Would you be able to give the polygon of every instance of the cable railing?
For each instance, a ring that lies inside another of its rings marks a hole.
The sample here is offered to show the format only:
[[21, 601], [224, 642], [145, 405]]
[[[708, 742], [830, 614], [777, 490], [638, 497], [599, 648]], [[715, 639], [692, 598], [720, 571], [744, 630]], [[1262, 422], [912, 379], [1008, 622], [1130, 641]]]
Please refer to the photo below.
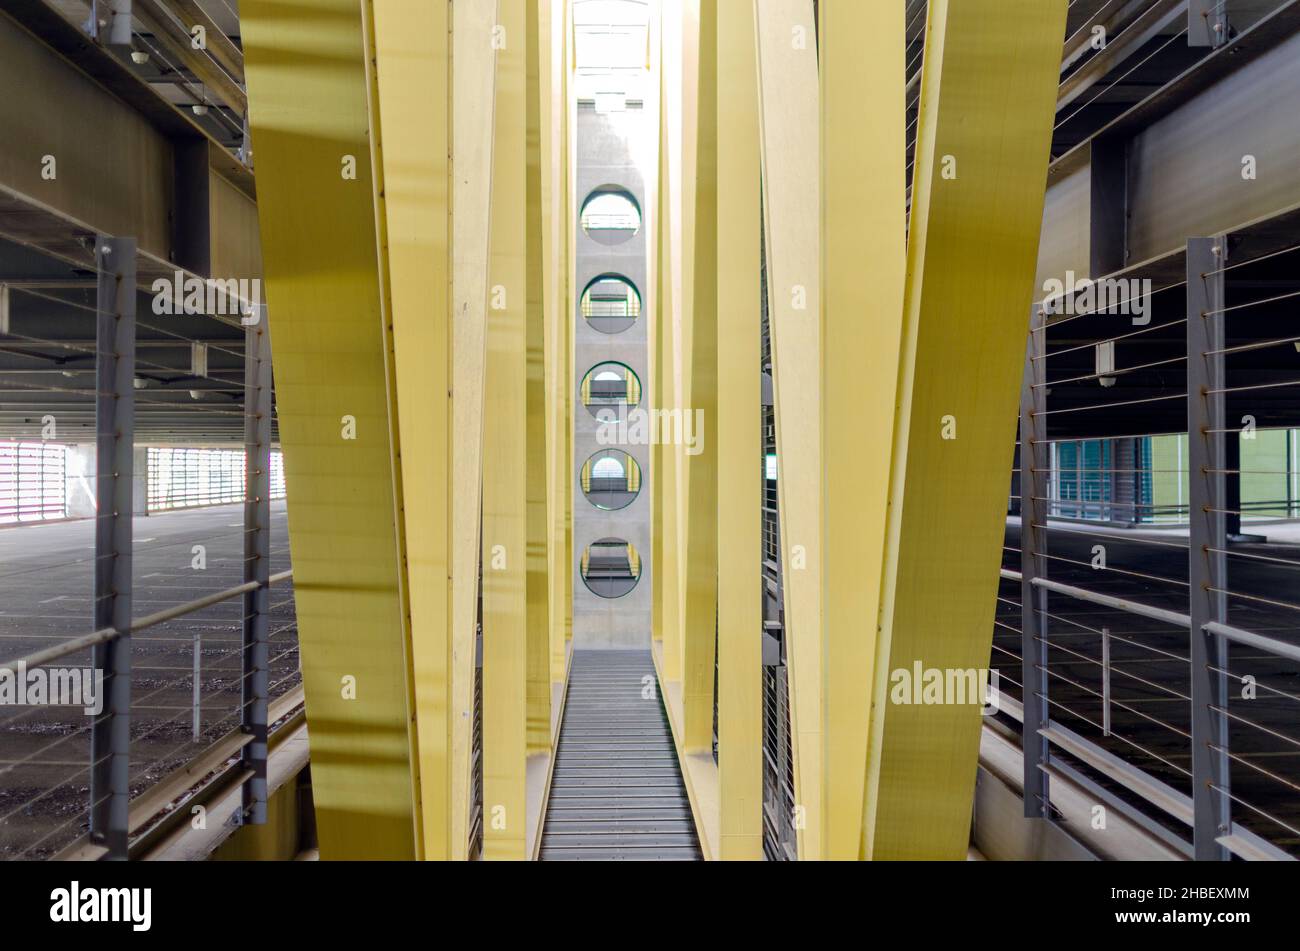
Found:
[[[241, 730], [272, 697], [288, 694], [301, 680], [291, 596], [280, 603], [289, 617], [268, 634], [273, 647], [262, 665], [250, 662], [242, 636], [216, 638], [180, 633], [170, 622], [210, 617], [212, 607], [235, 605], [269, 587], [286, 585], [292, 578], [291, 570], [271, 574], [265, 584], [252, 580], [137, 618], [125, 631], [111, 627], [85, 633], [1, 664], [0, 669], [16, 677], [52, 682], [86, 670], [92, 649], [133, 639], [133, 657], [147, 662], [133, 664], [128, 708], [92, 716], [61, 715], [58, 707], [32, 704], [0, 721], [0, 728], [10, 736], [9, 753], [0, 763], [0, 777], [24, 767], [36, 793], [15, 803], [0, 799], [0, 828], [5, 828], [4, 855], [8, 858], [41, 858], [63, 849], [87, 826], [92, 810], [108, 801], [104, 795], [85, 797], [89, 772], [121, 750], [98, 755], [89, 741], [94, 728], [132, 714], [140, 725], [130, 735], [127, 757], [131, 780], [131, 799], [193, 760], [196, 750]], [[14, 743], [15, 728], [25, 721], [41, 742], [26, 744]], [[222, 618], [221, 627], [238, 631], [252, 616]], [[264, 696], [257, 695], [250, 682], [273, 673]], [[105, 677], [99, 698], [114, 690], [111, 677]], [[192, 646], [193, 666], [176, 664]], [[131, 828], [133, 836], [144, 830]]]
[[[272, 522], [284, 516], [271, 499], [282, 494], [283, 466], [271, 452], [274, 418], [269, 341], [262, 318], [231, 334], [232, 323], [213, 314], [225, 342], [201, 343], [137, 319], [136, 243], [130, 238], [95, 238], [96, 275], [74, 296], [52, 300], [93, 325], [93, 339], [48, 340], [20, 332], [35, 324], [32, 311], [15, 313], [3, 337], [24, 341], [21, 355], [33, 368], [6, 372], [5, 381], [23, 391], [30, 406], [48, 407], [61, 441], [72, 441], [84, 479], [67, 479], [87, 517], [0, 533], [0, 554], [13, 563], [0, 569], [7, 609], [0, 637], [0, 677], [17, 688], [0, 709], [0, 854], [13, 859], [61, 856], [125, 858], [138, 854], [166, 814], [218, 780], [241, 791], [238, 824], [266, 821], [268, 746], [272, 725], [291, 716], [301, 697], [296, 619], [286, 548], [272, 545]], [[191, 432], [220, 432], [219, 440], [234, 442], [234, 426], [242, 427], [242, 448], [225, 450], [139, 449], [174, 424]], [[242, 502], [242, 509], [163, 513], [142, 520], [151, 474], [155, 507]], [[191, 387], [184, 402], [166, 388], [179, 378]], [[73, 369], [60, 370], [60, 353], [78, 353]], [[177, 341], [189, 350], [186, 363], [174, 362]], [[148, 328], [162, 336], [137, 340], [137, 328]]]
[[[1252, 291], [1285, 278], [1289, 248], [1226, 265], [1232, 240], [1221, 236], [1187, 242], [1185, 300], [1160, 302], [1154, 318], [1171, 331], [1137, 341], [1114, 318], [1121, 310], [1102, 308], [1088, 326], [1069, 318], [1069, 346], [1055, 346], [1062, 325], [1038, 309], [1032, 325], [1021, 416], [1021, 436], [994, 622], [992, 661], [1008, 700], [1001, 718], [1023, 733], [1026, 814], [1051, 818], [1051, 777], [1065, 777], [1083, 786], [1186, 856], [1203, 859], [1300, 857], [1300, 690], [1300, 599], [1294, 596], [1300, 563], [1295, 381], [1286, 360], [1269, 360], [1295, 294]], [[1157, 362], [1161, 365], [1122, 375], [1113, 368]], [[1080, 437], [1099, 446], [1082, 462]], [[1232, 276], [1231, 270], [1267, 263], [1269, 268]], [[1085, 361], [1095, 361], [1097, 374], [1079, 374]]]

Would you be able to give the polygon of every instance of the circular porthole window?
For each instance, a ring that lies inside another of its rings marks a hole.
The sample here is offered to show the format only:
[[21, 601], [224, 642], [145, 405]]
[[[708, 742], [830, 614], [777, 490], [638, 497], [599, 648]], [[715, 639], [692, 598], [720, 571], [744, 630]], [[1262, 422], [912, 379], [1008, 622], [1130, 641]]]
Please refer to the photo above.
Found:
[[583, 464], [580, 474], [580, 483], [584, 495], [591, 504], [600, 509], [608, 511], [620, 510], [631, 504], [639, 494], [642, 476], [640, 467], [634, 458], [623, 450], [605, 449], [593, 455]]
[[613, 599], [624, 596], [636, 586], [641, 573], [640, 557], [633, 545], [625, 540], [614, 538], [604, 538], [594, 542], [583, 552], [581, 562], [581, 573], [585, 584], [592, 593], [602, 598]]
[[641, 308], [641, 298], [635, 287], [623, 277], [611, 273], [594, 279], [585, 288], [580, 300], [581, 314], [594, 329], [607, 334], [616, 334], [625, 331], [635, 323], [639, 316]]
[[641, 211], [635, 199], [627, 191], [616, 186], [602, 186], [591, 193], [583, 204], [581, 211], [581, 225], [585, 233], [600, 244], [610, 246], [620, 244], [629, 240], [639, 232], [642, 222]]
[[594, 417], [603, 422], [613, 422], [625, 417], [628, 409], [636, 407], [641, 402], [641, 384], [636, 374], [624, 364], [613, 362], [599, 364], [588, 371], [581, 384], [580, 397], [582, 403]]

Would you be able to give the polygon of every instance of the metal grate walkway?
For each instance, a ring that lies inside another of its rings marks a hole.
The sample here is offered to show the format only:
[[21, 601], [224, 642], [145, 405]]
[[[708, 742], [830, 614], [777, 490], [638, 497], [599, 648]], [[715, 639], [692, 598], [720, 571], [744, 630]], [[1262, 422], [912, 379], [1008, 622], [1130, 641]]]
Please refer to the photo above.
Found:
[[692, 816], [649, 651], [575, 651], [540, 853], [541, 860], [699, 860], [700, 854]]

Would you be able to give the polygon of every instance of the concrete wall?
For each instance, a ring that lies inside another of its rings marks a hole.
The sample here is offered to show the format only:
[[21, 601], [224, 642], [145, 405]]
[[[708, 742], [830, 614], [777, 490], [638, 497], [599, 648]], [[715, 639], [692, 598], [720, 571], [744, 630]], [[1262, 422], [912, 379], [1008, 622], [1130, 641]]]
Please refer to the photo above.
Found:
[[[579, 399], [575, 400], [575, 434], [572, 473], [575, 495], [573, 521], [575, 564], [573, 570], [573, 637], [575, 648], [650, 648], [650, 611], [651, 607], [649, 446], [639, 445], [604, 446], [597, 438], [599, 423]], [[645, 304], [647, 262], [644, 221], [640, 232], [622, 244], [606, 245], [591, 238], [577, 224], [575, 289], [575, 393], [589, 369], [605, 362], [620, 362], [633, 370], [645, 388], [647, 381], [647, 344]], [[645, 214], [645, 186], [634, 160], [634, 142], [647, 118], [639, 107], [622, 112], [597, 113], [590, 105], [578, 106], [576, 171], [578, 204], [575, 215], [592, 191], [603, 186], [617, 186], [629, 192]], [[611, 512], [600, 510], [582, 495], [580, 474], [583, 462], [604, 448], [619, 448], [631, 455], [642, 469], [642, 488], [636, 499], [624, 509]], [[590, 543], [609, 536], [629, 541], [641, 556], [641, 577], [635, 588], [622, 598], [608, 599], [593, 595], [581, 578], [581, 555]], [[642, 314], [635, 324], [618, 334], [606, 334], [591, 327], [581, 314], [581, 293], [592, 279], [611, 272], [628, 280], [642, 297]]]

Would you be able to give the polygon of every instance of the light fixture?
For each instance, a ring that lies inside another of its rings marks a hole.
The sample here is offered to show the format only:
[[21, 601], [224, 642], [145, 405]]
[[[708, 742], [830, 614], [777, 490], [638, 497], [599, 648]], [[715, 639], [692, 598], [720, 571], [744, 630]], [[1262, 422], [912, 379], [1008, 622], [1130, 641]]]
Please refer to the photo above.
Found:
[[130, 55], [133, 62], [137, 65], [143, 65], [149, 62], [150, 57], [147, 52], [138, 50], [133, 50]]
[[209, 107], [203, 103], [196, 103], [191, 106], [192, 112], [197, 116], [203, 116], [207, 114]]
[[133, 380], [133, 387], [138, 390], [143, 390], [148, 386], [148, 382], [145, 378], [135, 377]]

